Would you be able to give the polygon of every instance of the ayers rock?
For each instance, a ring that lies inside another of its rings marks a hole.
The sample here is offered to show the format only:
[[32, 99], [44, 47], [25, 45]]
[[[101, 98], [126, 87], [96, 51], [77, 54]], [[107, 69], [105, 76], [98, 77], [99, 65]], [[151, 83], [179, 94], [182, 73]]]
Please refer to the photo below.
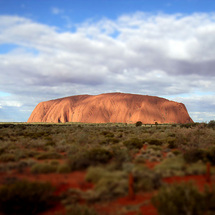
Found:
[[106, 93], [108, 94], [92, 95], [80, 95], [62, 98], [39, 103], [34, 110], [28, 120], [28, 122], [52, 122], [56, 123], [61, 122], [73, 122], [96, 123], [134, 123], [141, 120], [143, 123], [154, 124], [155, 122], [162, 123], [188, 123], [193, 122], [188, 113], [184, 104], [175, 102], [163, 98], [151, 96], [133, 94], [117, 93]]

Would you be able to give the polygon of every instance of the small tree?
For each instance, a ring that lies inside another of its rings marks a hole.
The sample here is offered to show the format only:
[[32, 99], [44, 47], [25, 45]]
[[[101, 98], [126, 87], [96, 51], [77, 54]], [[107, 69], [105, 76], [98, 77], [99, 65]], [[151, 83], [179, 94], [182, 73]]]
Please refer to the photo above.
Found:
[[141, 121], [137, 121], [136, 123], [136, 127], [141, 126], [142, 126], [142, 122]]
[[208, 127], [211, 128], [215, 128], [215, 120], [211, 120], [208, 124]]

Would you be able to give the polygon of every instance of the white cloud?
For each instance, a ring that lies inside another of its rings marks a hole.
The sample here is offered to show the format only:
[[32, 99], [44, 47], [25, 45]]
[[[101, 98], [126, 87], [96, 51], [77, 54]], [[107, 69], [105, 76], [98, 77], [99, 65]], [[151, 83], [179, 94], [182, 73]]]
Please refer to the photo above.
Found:
[[15, 101], [11, 101], [9, 102], [5, 102], [1, 105], [7, 106], [16, 107], [20, 107], [23, 105], [19, 102]]
[[[78, 25], [75, 32], [59, 32], [57, 28], [41, 24], [25, 18], [14, 16], [0, 16], [0, 44], [11, 43], [20, 46], [17, 50], [4, 54], [0, 54], [0, 91], [8, 92], [17, 98], [24, 109], [33, 108], [37, 102], [58, 97], [84, 93], [93, 94], [114, 91], [137, 93], [167, 97], [169, 96], [176, 97], [181, 94], [188, 94], [192, 99], [195, 91], [215, 93], [215, 75], [214, 71], [215, 65], [215, 23], [215, 14], [194, 14], [186, 16], [180, 14], [170, 15], [161, 14], [153, 15], [142, 13], [136, 13], [132, 15], [124, 15], [115, 20], [103, 19], [95, 23], [89, 21]], [[188, 98], [184, 103], [190, 107], [190, 112], [204, 112], [206, 106], [202, 106], [202, 111], [196, 111], [198, 104], [191, 105]], [[56, 8], [51, 11], [56, 14], [63, 12]], [[213, 107], [212, 101], [207, 99], [208, 106]], [[207, 113], [214, 113], [210, 108]], [[199, 102], [204, 101], [203, 96]]]

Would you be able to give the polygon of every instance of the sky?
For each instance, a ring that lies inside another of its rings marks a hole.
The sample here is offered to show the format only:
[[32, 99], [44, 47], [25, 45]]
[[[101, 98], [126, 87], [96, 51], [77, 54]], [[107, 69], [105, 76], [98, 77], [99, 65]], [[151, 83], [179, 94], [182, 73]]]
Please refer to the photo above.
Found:
[[84, 94], [96, 95], [101, 93], [118, 92], [157, 96], [178, 102], [184, 103], [192, 119], [196, 122], [208, 122], [215, 119], [215, 0], [209, 0], [65, 0], [0, 0], [0, 122], [26, 122], [35, 106], [40, 102], [68, 96]]

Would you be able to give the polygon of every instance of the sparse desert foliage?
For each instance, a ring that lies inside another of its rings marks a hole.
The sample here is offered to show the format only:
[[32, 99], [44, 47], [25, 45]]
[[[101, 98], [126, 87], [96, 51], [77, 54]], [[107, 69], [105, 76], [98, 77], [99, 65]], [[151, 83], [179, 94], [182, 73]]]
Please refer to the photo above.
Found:
[[[182, 125], [156, 124], [140, 126], [121, 123], [113, 124], [109, 123], [105, 124], [66, 123], [54, 124], [15, 124], [11, 123], [5, 124], [0, 124], [0, 213], [13, 214], [17, 208], [16, 214], [25, 214], [22, 209], [27, 203], [26, 214], [36, 214], [40, 209], [47, 210], [53, 202], [53, 187], [43, 182], [49, 181], [56, 185], [57, 201], [64, 205], [68, 215], [75, 213], [94, 214], [102, 214], [102, 207], [120, 198], [125, 198], [128, 194], [129, 175], [133, 176], [133, 188], [136, 195], [144, 195], [148, 193], [159, 193], [153, 198], [153, 202], [160, 214], [179, 214], [200, 214], [205, 210], [212, 214], [215, 210], [214, 203], [215, 195], [214, 189], [207, 189], [202, 193], [198, 191], [197, 187], [184, 184], [176, 186], [166, 186], [166, 179], [176, 177], [205, 177], [207, 163], [211, 163], [210, 174], [213, 179], [215, 172], [215, 130], [211, 122], [205, 125], [196, 123]], [[126, 205], [117, 210], [118, 215], [126, 213], [124, 212], [139, 212], [142, 206], [138, 204], [130, 211]], [[200, 201], [201, 198], [202, 203], [194, 207], [194, 202]], [[21, 202], [13, 200], [18, 195]], [[189, 200], [181, 198], [186, 194]], [[149, 198], [144, 204], [150, 204]], [[84, 207], [78, 204], [84, 202]], [[63, 180], [58, 182], [58, 177]], [[39, 179], [38, 183], [33, 182]], [[77, 176], [77, 181], [73, 176]], [[26, 190], [22, 194], [21, 190]]]

